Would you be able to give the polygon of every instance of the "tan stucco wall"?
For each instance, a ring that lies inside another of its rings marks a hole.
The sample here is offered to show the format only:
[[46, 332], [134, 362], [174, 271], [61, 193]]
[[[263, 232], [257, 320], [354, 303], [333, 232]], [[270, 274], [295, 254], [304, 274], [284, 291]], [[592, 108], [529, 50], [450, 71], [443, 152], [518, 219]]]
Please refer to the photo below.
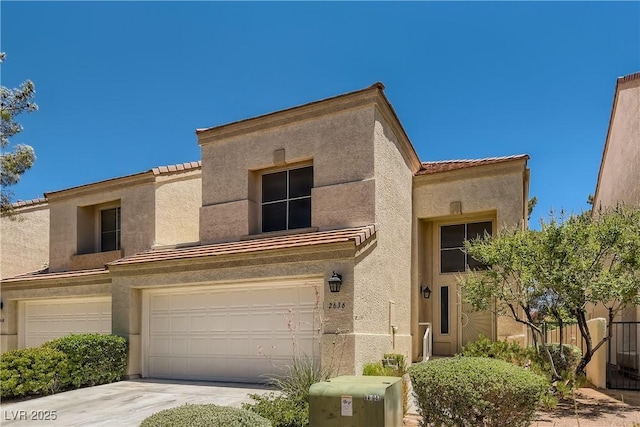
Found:
[[[50, 240], [51, 244], [50, 267], [51, 272], [89, 268], [100, 268], [107, 262], [146, 250], [155, 245], [171, 245], [198, 241], [199, 211], [201, 200], [201, 186], [200, 169], [155, 176], [151, 173], [110, 181], [51, 194], [49, 200], [51, 215]], [[99, 209], [120, 206], [121, 210], [121, 250], [98, 254]]]
[[197, 170], [174, 175], [157, 177], [155, 187], [155, 245], [168, 245], [199, 241], [199, 211], [201, 204], [201, 191], [202, 187], [200, 170]]
[[611, 121], [607, 144], [603, 158], [594, 208], [615, 206], [619, 201], [631, 205], [640, 205], [640, 79], [636, 79], [619, 85]]
[[[153, 243], [155, 227], [154, 208], [154, 189], [152, 181], [130, 186], [112, 186], [104, 192], [99, 187], [92, 191], [64, 197], [50, 197], [51, 221], [50, 240], [51, 244], [50, 261], [50, 272], [63, 271], [71, 268], [71, 257], [78, 254], [79, 241], [84, 237], [78, 235], [78, 216], [79, 208], [112, 203], [119, 204], [121, 208], [121, 246], [124, 256], [131, 255], [151, 247]], [[96, 234], [99, 226], [99, 217], [96, 216], [95, 230]], [[91, 231], [86, 229], [81, 231], [87, 233]], [[75, 263], [82, 262], [76, 258]], [[99, 248], [94, 246], [97, 253]]]
[[[414, 236], [413, 240], [413, 288], [416, 296], [422, 284], [445, 283], [440, 280], [443, 276], [432, 267], [439, 254], [439, 242], [433, 237], [437, 231], [436, 223], [463, 223], [478, 220], [494, 220], [494, 230], [500, 231], [503, 227], [521, 226], [524, 221], [524, 209], [526, 197], [525, 173], [525, 160], [520, 160], [415, 177], [413, 193]], [[432, 293], [431, 299], [418, 298], [412, 308], [413, 358], [416, 360], [421, 350], [421, 342], [424, 329], [418, 327], [417, 322], [434, 321], [435, 297]], [[524, 331], [522, 326], [505, 317], [499, 317], [495, 326], [495, 339], [502, 339], [522, 335]], [[461, 202], [461, 214], [451, 215], [451, 202]], [[456, 345], [457, 337], [450, 337], [453, 345], [452, 352], [459, 351], [460, 347]], [[449, 298], [455, 298], [460, 289], [456, 286], [455, 293]], [[454, 284], [458, 281], [453, 277], [447, 283]], [[458, 334], [456, 323], [451, 333]], [[455, 315], [450, 322], [457, 322]]]
[[[260, 229], [257, 214], [259, 210], [259, 171], [280, 166], [284, 167], [307, 161], [314, 166], [314, 181], [312, 209], [312, 225], [321, 229], [372, 223], [375, 219], [372, 202], [375, 198], [372, 184], [365, 182], [373, 178], [373, 124], [374, 106], [368, 106], [357, 109], [337, 112], [316, 119], [297, 122], [226, 139], [200, 141], [202, 148], [202, 209], [200, 215], [200, 239], [204, 242], [236, 239], [248, 234], [258, 233]], [[273, 154], [278, 150], [284, 150], [284, 164], [276, 164], [278, 157]], [[336, 206], [343, 212], [354, 212], [354, 215], [336, 215]]]
[[12, 220], [4, 216], [0, 218], [0, 277], [5, 278], [32, 271], [39, 270], [49, 262], [49, 206], [44, 203], [35, 206], [18, 209], [16, 218]]
[[377, 240], [374, 248], [358, 259], [355, 269], [354, 317], [355, 349], [355, 368], [357, 374], [361, 374], [363, 365], [380, 360], [384, 353], [401, 353], [409, 360], [411, 352], [411, 256], [411, 235], [412, 213], [411, 200], [412, 174], [398, 146], [397, 137], [381, 114], [376, 111], [373, 129], [375, 193], [375, 221], [377, 229]]

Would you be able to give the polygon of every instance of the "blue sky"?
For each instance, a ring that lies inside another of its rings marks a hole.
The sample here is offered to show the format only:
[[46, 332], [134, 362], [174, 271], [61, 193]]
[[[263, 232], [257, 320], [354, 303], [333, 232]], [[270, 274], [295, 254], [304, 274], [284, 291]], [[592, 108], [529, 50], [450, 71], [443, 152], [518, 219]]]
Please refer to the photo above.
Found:
[[2, 85], [14, 87], [27, 78], [35, 82], [40, 111], [18, 119], [26, 128], [12, 142], [32, 144], [38, 157], [34, 166], [13, 189], [16, 199], [40, 198], [43, 193], [146, 170], [158, 166], [201, 159], [194, 129], [223, 124], [367, 87], [378, 80], [385, 84], [387, 94], [422, 161], [529, 154], [532, 177], [530, 193], [539, 199], [532, 223], [552, 208], [578, 212], [588, 208], [586, 197], [594, 191], [611, 109], [616, 77], [640, 71], [640, 2], [352, 2], [348, 3], [194, 2], [0, 2], [0, 47], [8, 56], [1, 68]]

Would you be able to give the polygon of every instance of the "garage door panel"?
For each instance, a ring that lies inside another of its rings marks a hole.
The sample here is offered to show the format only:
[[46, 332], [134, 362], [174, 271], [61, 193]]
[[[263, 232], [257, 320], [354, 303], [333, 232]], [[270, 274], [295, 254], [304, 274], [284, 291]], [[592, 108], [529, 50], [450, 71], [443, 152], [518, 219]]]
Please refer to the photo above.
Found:
[[[153, 291], [149, 295], [147, 376], [161, 378], [216, 380], [253, 382], [266, 380], [264, 375], [277, 375], [285, 365], [290, 365], [294, 348], [291, 335], [298, 341], [295, 348], [309, 355], [314, 355], [314, 337], [315, 329], [313, 325], [316, 295], [313, 286], [303, 285], [258, 288], [254, 285], [250, 288], [201, 288], [196, 290], [174, 289]], [[170, 330], [165, 329], [168, 318], [170, 323]]]
[[181, 314], [175, 314], [171, 315], [170, 320], [170, 329], [171, 333], [185, 333], [189, 331], [188, 326], [188, 317], [186, 313]]
[[73, 333], [85, 333], [89, 332], [106, 333], [111, 333], [111, 297], [92, 297], [88, 298], [77, 298], [23, 301], [20, 306], [24, 313], [20, 327], [22, 330], [20, 334], [20, 347], [33, 347], [38, 346], [49, 340]]

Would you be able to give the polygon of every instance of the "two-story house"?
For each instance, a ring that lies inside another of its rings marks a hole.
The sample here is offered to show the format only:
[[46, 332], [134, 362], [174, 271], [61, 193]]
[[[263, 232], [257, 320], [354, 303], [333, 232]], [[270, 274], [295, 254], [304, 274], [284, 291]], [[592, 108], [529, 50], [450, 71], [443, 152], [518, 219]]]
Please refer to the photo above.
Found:
[[[629, 206], [640, 207], [640, 71], [626, 76], [619, 77], [616, 82], [608, 128], [593, 201], [593, 214], [597, 215], [600, 209], [608, 209], [624, 203]], [[640, 306], [630, 306], [619, 312], [610, 326], [612, 339], [608, 344], [609, 348], [603, 348], [607, 353], [610, 367], [607, 371], [607, 386], [614, 388], [627, 388], [640, 389], [640, 383], [635, 376], [630, 378], [613, 374], [620, 369], [637, 372], [640, 361], [638, 355], [640, 348]], [[601, 306], [594, 306], [589, 308], [591, 317], [599, 317], [608, 319], [608, 312]]]
[[[111, 332], [129, 338], [130, 353], [129, 375], [160, 378], [255, 381], [278, 372], [295, 354], [308, 356], [345, 373], [360, 373], [363, 364], [380, 359], [385, 352], [403, 353], [412, 361], [420, 360], [425, 324], [429, 322], [434, 355], [453, 355], [481, 333], [492, 338], [521, 338], [523, 328], [491, 314], [471, 312], [463, 303], [456, 277], [468, 267], [481, 267], [462, 252], [462, 240], [509, 226], [525, 226], [529, 177], [526, 155], [473, 160], [422, 163], [383, 91], [383, 84], [258, 117], [196, 131], [202, 155], [202, 167], [178, 172], [151, 172], [46, 194], [51, 214], [51, 258], [49, 271], [2, 280], [5, 324], [3, 338], [10, 348], [40, 343], [26, 337], [44, 335], [41, 322], [28, 327], [29, 307], [35, 304], [53, 308], [58, 301], [72, 301], [77, 298], [102, 298], [105, 308], [91, 310], [110, 315]], [[71, 311], [67, 309], [42, 308], [50, 323]], [[176, 191], [167, 190], [165, 202], [159, 202], [162, 179]], [[119, 237], [121, 246], [112, 247]]]

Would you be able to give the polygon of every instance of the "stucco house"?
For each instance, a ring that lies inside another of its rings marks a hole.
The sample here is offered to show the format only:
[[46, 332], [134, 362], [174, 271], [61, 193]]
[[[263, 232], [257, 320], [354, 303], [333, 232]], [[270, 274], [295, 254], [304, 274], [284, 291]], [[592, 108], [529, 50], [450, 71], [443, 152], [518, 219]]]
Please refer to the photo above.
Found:
[[[593, 201], [593, 214], [597, 215], [600, 210], [610, 208], [622, 203], [631, 206], [640, 206], [640, 71], [626, 76], [619, 77], [616, 82], [608, 128]], [[611, 340], [600, 352], [600, 383], [593, 381], [600, 386], [611, 388], [640, 389], [640, 382], [637, 375], [640, 362], [639, 352], [640, 332], [640, 307], [627, 307], [616, 315], [610, 323], [607, 310], [600, 306], [592, 306], [589, 311], [592, 318], [607, 319], [611, 333]]]
[[[379, 82], [367, 88], [249, 119], [196, 131], [203, 161], [167, 167], [45, 194], [49, 225], [48, 268], [33, 272], [33, 265], [2, 279], [2, 350], [30, 346], [70, 331], [97, 330], [127, 337], [130, 349], [128, 375], [158, 378], [199, 379], [253, 382], [278, 372], [296, 352], [339, 367], [342, 373], [359, 373], [365, 363], [380, 359], [385, 352], [401, 353], [414, 362], [421, 359], [425, 324], [429, 324], [434, 355], [453, 355], [481, 333], [494, 339], [523, 337], [522, 327], [490, 313], [470, 312], [462, 302], [456, 278], [467, 266], [480, 267], [461, 250], [463, 240], [485, 232], [496, 233], [504, 226], [526, 226], [529, 174], [526, 155], [470, 160], [421, 162]], [[23, 226], [30, 224], [31, 212], [25, 211]]]
[[597, 209], [601, 207], [610, 207], [622, 202], [634, 206], [640, 206], [640, 72], [617, 78], [611, 114], [595, 191], [593, 207]]

